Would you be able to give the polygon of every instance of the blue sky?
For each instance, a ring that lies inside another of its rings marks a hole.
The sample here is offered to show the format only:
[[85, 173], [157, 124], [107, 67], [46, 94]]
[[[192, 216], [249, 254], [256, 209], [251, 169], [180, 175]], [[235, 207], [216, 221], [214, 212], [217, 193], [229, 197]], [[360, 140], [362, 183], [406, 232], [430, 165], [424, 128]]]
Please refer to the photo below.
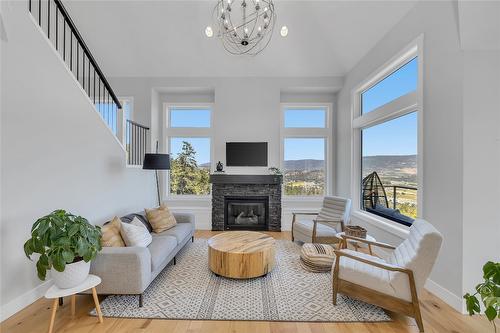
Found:
[[287, 160], [313, 159], [320, 160], [324, 160], [325, 138], [286, 138], [284, 144], [284, 159]]
[[170, 138], [170, 145], [171, 149], [170, 150], [172, 158], [176, 158], [181, 151], [183, 142], [184, 141], [190, 142], [196, 152], [196, 160], [198, 165], [210, 162], [210, 138]]

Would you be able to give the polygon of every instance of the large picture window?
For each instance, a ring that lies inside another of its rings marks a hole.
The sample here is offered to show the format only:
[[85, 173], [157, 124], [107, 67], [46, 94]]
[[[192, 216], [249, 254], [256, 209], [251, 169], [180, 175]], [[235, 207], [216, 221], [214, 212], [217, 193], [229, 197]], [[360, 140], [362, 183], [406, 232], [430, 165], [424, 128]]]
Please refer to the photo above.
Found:
[[401, 56], [382, 69], [371, 78], [356, 91], [354, 103], [353, 135], [355, 160], [353, 181], [359, 194], [359, 209], [380, 218], [387, 219], [409, 227], [419, 214], [420, 189], [419, 160], [419, 119], [421, 111], [420, 100], [419, 67], [420, 63], [418, 46], [414, 46], [403, 52]]
[[211, 115], [212, 111], [209, 106], [176, 106], [166, 106], [166, 138], [168, 150], [171, 160], [170, 176], [168, 182], [168, 195], [187, 195], [189, 196], [210, 195], [210, 186], [209, 179], [211, 163]]
[[293, 196], [322, 197], [329, 192], [329, 179], [327, 170], [329, 165], [328, 146], [330, 145], [331, 131], [329, 124], [331, 106], [327, 105], [283, 105], [282, 140], [282, 168], [284, 172], [283, 191], [285, 196]]

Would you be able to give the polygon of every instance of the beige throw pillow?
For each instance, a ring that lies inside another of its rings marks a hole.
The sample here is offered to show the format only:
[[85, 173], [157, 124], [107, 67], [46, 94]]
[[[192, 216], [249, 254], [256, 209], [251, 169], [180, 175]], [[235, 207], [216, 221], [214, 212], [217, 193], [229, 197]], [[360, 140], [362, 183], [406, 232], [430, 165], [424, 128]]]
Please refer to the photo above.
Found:
[[101, 242], [101, 246], [106, 247], [125, 247], [125, 244], [122, 238], [120, 233], [121, 229], [121, 221], [119, 217], [114, 217], [111, 222], [108, 223], [101, 228], [102, 235]]
[[159, 233], [169, 229], [173, 227], [177, 224], [175, 218], [170, 211], [167, 206], [162, 205], [158, 208], [152, 209], [145, 209], [146, 216], [155, 233]]

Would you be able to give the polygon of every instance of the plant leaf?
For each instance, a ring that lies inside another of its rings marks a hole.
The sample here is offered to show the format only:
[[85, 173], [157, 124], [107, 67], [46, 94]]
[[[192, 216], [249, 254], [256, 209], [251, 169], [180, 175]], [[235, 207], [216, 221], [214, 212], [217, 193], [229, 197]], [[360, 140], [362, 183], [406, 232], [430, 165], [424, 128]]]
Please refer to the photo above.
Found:
[[468, 293], [464, 295], [464, 299], [466, 300], [466, 307], [469, 314], [470, 315], [481, 312], [480, 311], [480, 307], [479, 300], [474, 296]]
[[33, 253], [32, 243], [32, 239], [30, 239], [26, 241], [24, 245], [24, 251], [26, 256], [30, 259], [31, 259], [30, 257]]
[[36, 265], [38, 278], [43, 281], [45, 280], [46, 276], [46, 272], [47, 268], [43, 265], [41, 264], [40, 260], [39, 260]]
[[53, 258], [53, 268], [60, 272], [63, 272], [65, 268], [65, 262], [61, 254], [59, 253], [57, 253]]
[[485, 310], [485, 314], [489, 321], [490, 321], [494, 320], [497, 316], [497, 310], [492, 306], [490, 306]]
[[68, 263], [72, 263], [74, 259], [74, 253], [70, 250], [63, 250], [62, 252], [62, 256], [65, 262]]
[[79, 225], [77, 224], [72, 224], [68, 231], [68, 236], [71, 237], [77, 233], [79, 229]]

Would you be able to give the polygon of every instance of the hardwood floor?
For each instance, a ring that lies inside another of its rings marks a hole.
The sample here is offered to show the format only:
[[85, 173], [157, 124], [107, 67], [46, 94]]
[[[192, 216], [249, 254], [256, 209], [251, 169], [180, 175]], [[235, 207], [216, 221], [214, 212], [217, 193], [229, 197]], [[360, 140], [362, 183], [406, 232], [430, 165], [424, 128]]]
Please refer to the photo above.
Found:
[[[105, 318], [103, 323], [99, 324], [97, 318], [87, 314], [93, 307], [92, 295], [87, 296], [77, 296], [75, 317], [71, 317], [71, 306], [68, 298], [57, 313], [55, 327], [55, 332], [70, 332], [74, 333], [101, 332], [111, 333], [120, 332], [149, 332], [196, 333], [322, 333], [330, 332], [359, 333], [367, 332], [374, 333], [419, 332], [414, 320], [398, 314], [389, 313], [394, 322], [380, 323], [307, 323], [283, 322], [220, 321], [168, 320]], [[460, 314], [429, 292], [424, 291], [420, 297], [422, 314], [425, 328], [428, 333], [461, 332], [465, 333], [474, 332], [493, 332], [493, 326], [482, 316], [471, 317]], [[47, 332], [51, 310], [51, 301], [42, 298], [0, 324], [0, 332], [7, 333]], [[197, 231], [195, 237], [202, 238], [208, 238], [217, 233], [210, 231]], [[291, 239], [289, 232], [276, 233], [268, 232], [277, 239]]]

